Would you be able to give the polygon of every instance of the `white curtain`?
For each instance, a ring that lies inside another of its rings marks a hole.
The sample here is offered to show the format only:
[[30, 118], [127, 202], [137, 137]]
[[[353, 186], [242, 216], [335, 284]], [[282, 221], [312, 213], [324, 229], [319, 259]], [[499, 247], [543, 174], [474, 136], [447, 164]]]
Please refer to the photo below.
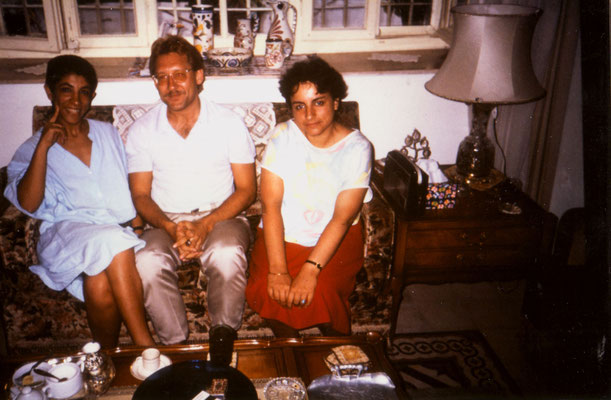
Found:
[[[497, 123], [497, 131], [500, 143], [506, 155], [506, 175], [520, 183], [527, 194], [545, 208], [549, 210], [554, 186], [560, 184], [557, 180], [558, 173], [566, 164], [559, 163], [562, 143], [581, 143], [581, 120], [580, 104], [576, 108], [574, 102], [568, 101], [576, 98], [581, 99], [581, 85], [572, 83], [573, 76], [579, 78], [579, 74], [574, 74], [575, 61], [579, 54], [579, 2], [575, 0], [525, 0], [511, 3], [536, 7], [543, 10], [533, 35], [532, 52], [533, 68], [540, 82], [547, 92], [544, 98], [536, 102], [518, 105], [500, 107]], [[572, 190], [582, 188], [582, 153], [580, 148], [571, 155], [580, 171], [571, 171], [572, 175], [566, 179], [573, 181]], [[502, 171], [502, 157], [497, 149], [496, 168]], [[575, 125], [566, 122], [571, 119], [580, 121]], [[583, 199], [583, 195], [579, 194], [576, 201]]]
[[[532, 58], [533, 68], [540, 83], [546, 90], [546, 96], [537, 102], [499, 107], [497, 122], [497, 136], [501, 150], [497, 147], [494, 167], [503, 172], [544, 208], [549, 211], [553, 193], [556, 202], [563, 201], [562, 196], [574, 196], [565, 202], [564, 209], [583, 205], [583, 169], [581, 145], [581, 88], [579, 71], [574, 71], [575, 66], [579, 67], [579, 0], [574, 0], [471, 0], [469, 4], [515, 4], [540, 8], [542, 12], [534, 32], [532, 44]], [[488, 135], [494, 141], [494, 132], [491, 124]], [[566, 155], [566, 146], [573, 150], [572, 154]], [[554, 207], [563, 211], [563, 205]], [[564, 161], [570, 156], [570, 164]], [[502, 156], [503, 151], [506, 157], [505, 163]]]

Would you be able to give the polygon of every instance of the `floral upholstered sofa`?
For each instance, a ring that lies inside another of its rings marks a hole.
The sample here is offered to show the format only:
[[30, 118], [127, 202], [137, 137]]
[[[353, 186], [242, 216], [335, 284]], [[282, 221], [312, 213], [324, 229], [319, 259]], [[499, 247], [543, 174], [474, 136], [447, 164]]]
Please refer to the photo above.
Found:
[[[29, 271], [28, 266], [37, 263], [36, 248], [39, 222], [24, 215], [0, 196], [0, 298], [2, 302], [2, 323], [0, 354], [14, 355], [53, 350], [69, 350], [77, 348], [90, 339], [90, 333], [83, 304], [64, 291], [57, 292], [46, 287], [39, 278]], [[390, 277], [394, 224], [394, 214], [375, 187], [372, 201], [363, 206], [362, 216], [366, 230], [365, 257], [364, 268], [358, 273], [356, 288], [350, 299], [351, 304], [353, 333], [377, 331], [383, 334], [389, 333], [391, 300], [387, 283]], [[207, 283], [196, 264], [186, 264], [180, 267], [180, 289], [186, 306], [190, 328], [190, 341], [196, 342], [208, 340], [209, 319], [207, 313], [206, 291]], [[257, 161], [260, 159], [273, 126], [290, 118], [290, 111], [284, 103], [245, 103], [225, 105], [242, 115], [256, 145]], [[93, 106], [88, 117], [114, 123], [124, 138], [131, 123], [154, 105]], [[246, 305], [242, 325], [238, 333], [239, 338], [272, 336], [272, 332], [260, 317]], [[345, 102], [338, 117], [348, 126], [359, 127], [357, 102]], [[35, 107], [33, 111], [33, 132], [44, 124], [49, 107]], [[246, 212], [254, 230], [262, 214], [258, 199]], [[120, 343], [125, 346], [131, 341], [124, 327], [121, 332]], [[6, 184], [6, 166], [0, 171], [0, 187], [3, 191]], [[314, 328], [304, 334], [319, 334], [318, 330]], [[257, 177], [261, 170], [257, 166]]]

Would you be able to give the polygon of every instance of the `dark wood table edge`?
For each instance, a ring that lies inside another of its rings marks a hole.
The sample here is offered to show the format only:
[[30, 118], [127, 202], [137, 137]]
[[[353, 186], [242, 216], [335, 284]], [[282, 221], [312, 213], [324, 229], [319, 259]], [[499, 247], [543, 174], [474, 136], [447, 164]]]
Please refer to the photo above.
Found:
[[[379, 365], [379, 369], [387, 374], [396, 386], [396, 392], [400, 399], [407, 398], [401, 383], [401, 378], [390, 362], [386, 354], [389, 339], [377, 332], [368, 332], [348, 336], [330, 337], [318, 336], [295, 338], [263, 338], [241, 339], [236, 340], [234, 344], [234, 350], [238, 352], [245, 350], [251, 350], [271, 348], [297, 348], [321, 346], [359, 345], [360, 344], [370, 346]], [[8, 398], [8, 388], [10, 388], [10, 380], [15, 368], [24, 363], [40, 359], [42, 355], [26, 355], [28, 356], [9, 357], [0, 359], [2, 366], [2, 388], [6, 396], [1, 398]], [[202, 352], [202, 357], [206, 356], [209, 349], [209, 343], [200, 343], [173, 345], [160, 345], [156, 346], [163, 354], [176, 355], [187, 355], [197, 352]], [[107, 350], [107, 354], [114, 358], [136, 358], [146, 347], [130, 345]], [[54, 354], [52, 358], [60, 358], [76, 354], [75, 352]]]

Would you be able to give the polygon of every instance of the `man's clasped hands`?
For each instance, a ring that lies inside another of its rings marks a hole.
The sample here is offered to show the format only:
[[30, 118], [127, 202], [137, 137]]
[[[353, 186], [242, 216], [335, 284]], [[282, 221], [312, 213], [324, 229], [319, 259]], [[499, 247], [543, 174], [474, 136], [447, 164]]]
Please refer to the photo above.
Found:
[[202, 246], [209, 232], [213, 229], [214, 225], [211, 217], [208, 216], [195, 221], [181, 221], [175, 224], [175, 242], [173, 246], [178, 251], [180, 259], [184, 261], [200, 257], [203, 253]]

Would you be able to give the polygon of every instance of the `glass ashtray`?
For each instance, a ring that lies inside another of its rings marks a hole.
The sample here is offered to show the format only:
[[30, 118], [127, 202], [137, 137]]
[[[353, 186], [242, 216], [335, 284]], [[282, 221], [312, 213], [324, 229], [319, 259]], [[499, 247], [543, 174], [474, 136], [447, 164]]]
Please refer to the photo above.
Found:
[[266, 384], [264, 388], [264, 395], [266, 400], [301, 400], [305, 399], [306, 390], [303, 384], [298, 379], [287, 377], [280, 377], [273, 379]]

